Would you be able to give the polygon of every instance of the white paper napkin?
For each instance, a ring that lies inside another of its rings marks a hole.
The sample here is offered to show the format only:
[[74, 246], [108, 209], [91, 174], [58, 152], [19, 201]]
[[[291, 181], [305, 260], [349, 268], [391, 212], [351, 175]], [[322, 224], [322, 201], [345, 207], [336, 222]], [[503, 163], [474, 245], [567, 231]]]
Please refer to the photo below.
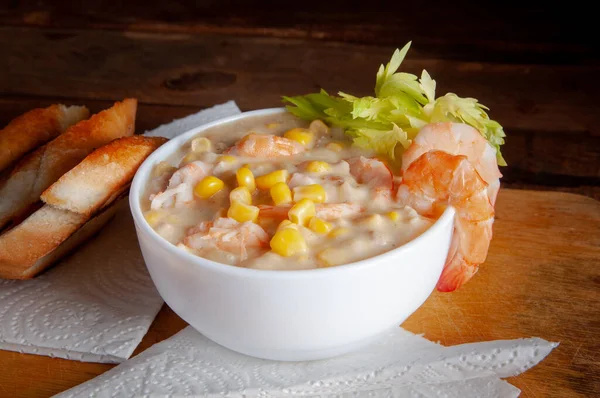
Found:
[[228, 101], [228, 102], [218, 105], [212, 107], [176, 120], [158, 127], [150, 131], [145, 132], [143, 135], [148, 136], [160, 136], [168, 138], [172, 138], [191, 129], [220, 119], [242, 113], [234, 101]]
[[485, 342], [446, 347], [439, 345], [399, 328], [383, 336], [375, 343], [357, 352], [327, 360], [300, 362], [280, 362], [257, 359], [233, 352], [212, 342], [188, 326], [177, 334], [103, 374], [98, 377], [58, 395], [62, 398], [87, 397], [177, 396], [214, 397], [406, 397], [490, 398], [517, 397], [521, 391], [502, 379], [519, 374], [534, 366], [558, 345], [538, 338]]
[[[121, 203], [115, 216], [97, 235], [51, 269], [32, 280], [18, 281], [0, 279], [0, 349], [92, 362], [119, 363], [129, 358], [146, 333], [163, 303], [153, 284], [147, 271], [139, 248], [131, 215], [126, 200]], [[241, 112], [234, 102], [228, 102], [162, 126], [144, 134], [171, 138], [193, 127]]]

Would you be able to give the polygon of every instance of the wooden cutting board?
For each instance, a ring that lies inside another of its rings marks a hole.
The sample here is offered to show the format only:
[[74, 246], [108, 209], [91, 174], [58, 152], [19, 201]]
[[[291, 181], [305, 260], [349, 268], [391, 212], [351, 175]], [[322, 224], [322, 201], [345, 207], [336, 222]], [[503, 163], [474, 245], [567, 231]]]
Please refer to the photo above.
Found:
[[[521, 397], [577, 397], [600, 396], [600, 202], [590, 198], [566, 193], [525, 191], [501, 189], [496, 208], [497, 216], [494, 226], [494, 236], [487, 261], [475, 277], [459, 291], [452, 293], [433, 293], [423, 306], [401, 326], [412, 332], [421, 333], [427, 338], [445, 345], [452, 345], [486, 340], [511, 339], [536, 336], [561, 344], [539, 365], [521, 375], [506, 380], [522, 390]], [[5, 351], [0, 351], [0, 396], [44, 397], [60, 392], [92, 378], [110, 369], [113, 365], [93, 364]], [[181, 330], [186, 324], [165, 305], [134, 355]]]

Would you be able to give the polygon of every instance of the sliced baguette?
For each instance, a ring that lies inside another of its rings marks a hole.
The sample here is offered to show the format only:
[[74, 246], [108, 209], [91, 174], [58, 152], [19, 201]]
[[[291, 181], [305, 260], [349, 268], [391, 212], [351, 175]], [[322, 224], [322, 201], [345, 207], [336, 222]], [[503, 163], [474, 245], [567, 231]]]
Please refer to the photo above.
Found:
[[91, 152], [115, 139], [133, 135], [137, 108], [137, 99], [127, 99], [122, 102], [118, 102], [112, 107], [92, 116], [90, 119], [81, 121], [67, 129], [64, 133], [19, 161], [13, 169], [7, 179], [0, 188], [0, 229], [13, 219], [21, 217], [28, 212], [35, 203], [39, 201], [40, 195], [66, 172], [75, 166]]
[[84, 106], [67, 106], [60, 104], [55, 104], [45, 108], [40, 108], [31, 110], [19, 116], [11, 121], [4, 129], [0, 130], [0, 172], [4, 171], [11, 165], [26, 154], [58, 136], [74, 124], [89, 117], [89, 110]]
[[45, 255], [40, 257], [27, 269], [18, 274], [19, 267], [10, 266], [7, 270], [4, 263], [0, 263], [0, 276], [1, 278], [5, 270], [13, 275], [9, 279], [31, 279], [67, 255], [78, 247], [99, 231], [107, 222], [111, 220], [118, 208], [120, 200], [112, 203], [84, 224], [71, 235], [67, 239]]
[[[107, 222], [115, 202], [127, 195], [132, 178], [143, 161], [157, 148], [168, 140], [161, 137], [124, 137], [102, 147], [93, 152], [74, 168], [72, 173], [54, 183], [47, 191], [45, 196], [59, 204], [60, 208], [48, 203], [13, 228], [0, 235], [0, 277], [11, 279], [25, 279], [34, 277], [87, 239]], [[63, 198], [71, 194], [75, 198], [62, 202], [59, 198]], [[56, 197], [50, 193], [58, 193]], [[77, 210], [72, 212], [69, 208]]]
[[83, 215], [55, 208], [46, 204], [31, 215], [20, 224], [0, 236], [0, 276], [4, 278], [20, 279], [30, 274], [29, 269], [35, 266], [38, 261], [51, 253], [87, 222], [90, 217]]
[[[95, 151], [85, 158], [82, 162], [66, 173], [54, 184], [41, 194], [41, 199], [46, 203], [58, 208], [82, 214], [89, 215], [95, 212], [109, 198], [112, 193], [127, 181], [131, 180], [137, 169], [147, 156], [168, 140], [161, 137], [147, 137], [135, 136], [116, 140]], [[106, 179], [109, 174], [111, 179]]]

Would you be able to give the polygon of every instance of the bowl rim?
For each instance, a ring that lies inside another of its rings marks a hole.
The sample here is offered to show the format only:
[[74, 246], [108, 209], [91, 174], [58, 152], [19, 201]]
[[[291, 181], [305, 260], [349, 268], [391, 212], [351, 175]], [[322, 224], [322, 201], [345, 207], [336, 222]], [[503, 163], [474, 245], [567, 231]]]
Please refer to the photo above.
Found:
[[263, 277], [284, 279], [293, 278], [303, 278], [350, 272], [358, 272], [367, 268], [376, 267], [378, 263], [390, 257], [401, 256], [403, 252], [408, 251], [417, 244], [435, 234], [448, 223], [452, 223], [457, 212], [452, 206], [448, 206], [437, 220], [428, 228], [417, 237], [396, 248], [372, 257], [361, 260], [332, 267], [295, 270], [271, 270], [247, 268], [218, 262], [195, 255], [179, 248], [160, 236], [146, 221], [141, 210], [141, 196], [145, 188], [152, 166], [176, 152], [182, 145], [198, 134], [220, 125], [255, 116], [268, 116], [288, 111], [285, 107], [279, 107], [247, 111], [197, 126], [180, 134], [166, 142], [153, 152], [142, 162], [135, 174], [131, 184], [128, 201], [130, 209], [135, 225], [148, 237], [155, 243], [174, 256], [191, 263], [195, 266], [207, 267], [212, 270], [242, 277]]

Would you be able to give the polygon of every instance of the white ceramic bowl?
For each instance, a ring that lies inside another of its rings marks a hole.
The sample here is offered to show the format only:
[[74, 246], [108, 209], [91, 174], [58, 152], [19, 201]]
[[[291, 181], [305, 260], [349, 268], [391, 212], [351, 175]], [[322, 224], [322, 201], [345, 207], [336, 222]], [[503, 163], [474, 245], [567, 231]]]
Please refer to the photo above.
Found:
[[140, 200], [153, 166], [173, 153], [191, 138], [216, 125], [248, 117], [276, 114], [286, 110], [278, 108], [248, 112], [195, 128], [169, 141], [153, 153], [140, 167], [133, 181], [130, 192], [130, 205], [142, 253], [151, 276], [162, 298], [177, 314], [209, 339], [234, 351], [260, 358], [289, 361], [322, 359], [343, 354], [361, 347], [392, 328], [397, 327], [425, 301], [433, 290], [440, 276], [449, 248], [453, 227], [454, 211], [451, 207], [423, 234], [405, 245], [387, 253], [360, 262], [323, 269], [289, 271], [255, 270], [217, 263], [185, 252], [166, 241], [147, 224], [141, 211]]

